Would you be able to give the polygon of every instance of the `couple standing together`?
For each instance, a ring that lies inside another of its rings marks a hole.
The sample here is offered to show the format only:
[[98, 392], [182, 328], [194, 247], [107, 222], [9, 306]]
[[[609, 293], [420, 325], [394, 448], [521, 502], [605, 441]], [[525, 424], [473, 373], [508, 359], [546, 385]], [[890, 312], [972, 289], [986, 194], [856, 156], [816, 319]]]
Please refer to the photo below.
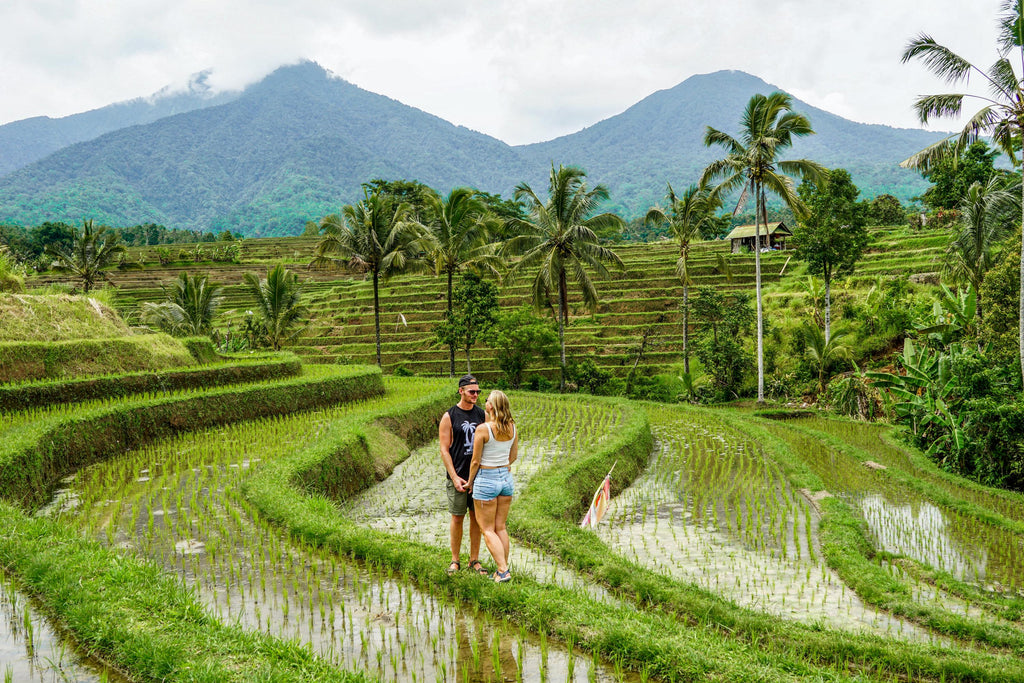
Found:
[[495, 582], [508, 582], [512, 577], [508, 566], [509, 542], [506, 524], [514, 489], [510, 466], [518, 456], [518, 436], [507, 396], [499, 390], [491, 391], [482, 410], [477, 404], [480, 391], [477, 380], [470, 374], [459, 379], [459, 402], [442, 416], [439, 427], [440, 454], [447, 473], [446, 488], [449, 511], [451, 515], [450, 536], [452, 559], [447, 571], [450, 576], [459, 570], [464, 521], [467, 511], [470, 518], [470, 555], [469, 568], [484, 576], [490, 575], [478, 559], [481, 535], [498, 568], [492, 577]]

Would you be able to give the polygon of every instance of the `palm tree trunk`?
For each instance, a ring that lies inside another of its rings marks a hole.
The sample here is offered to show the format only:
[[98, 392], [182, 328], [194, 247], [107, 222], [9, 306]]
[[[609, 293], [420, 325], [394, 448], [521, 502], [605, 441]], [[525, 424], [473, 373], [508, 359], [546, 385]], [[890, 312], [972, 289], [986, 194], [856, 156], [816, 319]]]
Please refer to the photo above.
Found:
[[688, 317], [689, 312], [688, 303], [688, 285], [684, 282], [683, 289], [683, 346], [684, 372], [689, 375], [690, 371], [688, 345]]
[[825, 314], [824, 337], [827, 346], [830, 338], [830, 324], [831, 320], [830, 307], [830, 273], [826, 272], [825, 275]]
[[[447, 313], [449, 325], [451, 321], [453, 312], [453, 272], [449, 268], [447, 275]], [[449, 345], [450, 377], [454, 378], [455, 356], [455, 346], [454, 341], [450, 341]]]
[[[1022, 239], [1021, 247], [1020, 266], [1020, 284], [1019, 307], [1019, 358], [1022, 374], [1022, 381], [1024, 381], [1024, 239]], [[1024, 209], [1024, 182], [1022, 182], [1022, 209]]]
[[565, 322], [564, 317], [567, 313], [567, 296], [564, 270], [559, 269], [559, 324], [558, 329], [559, 333], [560, 355], [560, 391], [564, 391], [565, 387], [565, 376], [566, 360], [564, 334], [564, 330]]
[[376, 358], [376, 363], [378, 367], [382, 367], [381, 356], [380, 314], [378, 284], [378, 272], [374, 270], [373, 275], [374, 314], [375, 322]]
[[764, 201], [760, 184], [755, 184], [755, 280], [756, 296], [757, 360], [758, 383], [757, 400], [759, 404], [764, 402], [764, 365], [763, 342], [763, 316], [761, 282], [760, 237], [760, 222]]

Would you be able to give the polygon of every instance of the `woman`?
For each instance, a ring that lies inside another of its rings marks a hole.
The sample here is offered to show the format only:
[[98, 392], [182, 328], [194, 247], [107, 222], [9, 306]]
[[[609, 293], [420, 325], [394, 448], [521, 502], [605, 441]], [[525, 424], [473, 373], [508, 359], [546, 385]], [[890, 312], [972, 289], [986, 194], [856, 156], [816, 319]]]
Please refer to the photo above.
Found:
[[509, 545], [506, 523], [514, 490], [514, 485], [509, 466], [517, 459], [518, 435], [507, 396], [501, 391], [496, 390], [491, 392], [485, 404], [485, 423], [478, 426], [475, 433], [469, 479], [477, 520], [487, 547], [495, 561], [497, 570], [493, 577], [494, 582], [507, 582], [512, 578], [508, 567]]

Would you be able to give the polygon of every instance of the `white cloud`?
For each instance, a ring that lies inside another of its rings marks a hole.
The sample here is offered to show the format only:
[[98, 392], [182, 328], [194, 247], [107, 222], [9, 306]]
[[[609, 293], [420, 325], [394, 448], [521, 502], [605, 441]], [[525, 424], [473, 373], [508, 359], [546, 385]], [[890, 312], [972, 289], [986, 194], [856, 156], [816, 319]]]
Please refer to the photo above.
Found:
[[916, 126], [911, 106], [915, 97], [944, 87], [919, 64], [901, 65], [898, 57], [909, 38], [924, 30], [983, 66], [995, 60], [994, 22], [999, 0], [979, 0], [966, 10], [962, 0], [938, 0], [925, 4], [908, 0], [865, 0], [857, 5], [814, 1], [683, 3], [665, 0], [630, 3], [606, 0], [499, 0], [484, 3], [459, 0], [333, 2], [329, 0], [262, 1], [146, 0], [13, 0], [0, 5], [1, 44], [0, 123], [40, 114], [59, 116], [154, 92], [171, 83], [185, 83], [190, 74], [212, 67], [211, 86], [237, 89], [282, 64], [308, 57], [361, 86], [513, 143], [536, 141], [573, 131], [619, 112], [655, 90], [671, 87], [693, 74], [739, 68], [785, 88], [814, 105], [858, 121]]

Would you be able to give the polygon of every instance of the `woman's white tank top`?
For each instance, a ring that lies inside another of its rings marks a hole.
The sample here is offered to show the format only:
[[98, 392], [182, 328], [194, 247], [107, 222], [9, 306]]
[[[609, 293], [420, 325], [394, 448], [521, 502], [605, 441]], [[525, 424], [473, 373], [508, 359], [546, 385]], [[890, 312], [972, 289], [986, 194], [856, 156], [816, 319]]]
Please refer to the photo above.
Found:
[[496, 439], [489, 422], [484, 422], [489, 435], [489, 439], [483, 446], [480, 467], [501, 467], [509, 465], [509, 458], [511, 449], [516, 437], [516, 429], [514, 424], [513, 427], [512, 438], [506, 441], [499, 441]]

